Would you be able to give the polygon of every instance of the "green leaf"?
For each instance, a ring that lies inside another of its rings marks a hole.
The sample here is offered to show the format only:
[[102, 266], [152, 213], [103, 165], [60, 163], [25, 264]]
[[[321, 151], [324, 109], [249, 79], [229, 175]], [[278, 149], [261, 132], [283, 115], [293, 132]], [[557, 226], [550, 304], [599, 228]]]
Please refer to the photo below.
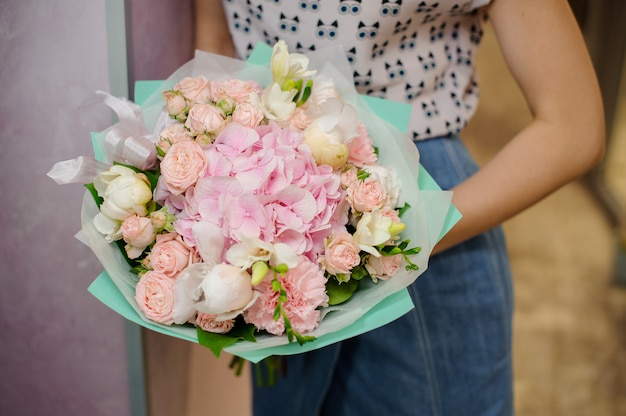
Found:
[[421, 252], [421, 247], [415, 247], [404, 251], [403, 253], [406, 255], [412, 255], [417, 254]]
[[99, 208], [103, 202], [105, 200], [99, 196], [97, 191], [93, 183], [89, 183], [84, 186], [89, 190], [89, 191], [92, 196], [98, 207]]
[[203, 330], [199, 327], [196, 327], [199, 344], [209, 348], [218, 359], [223, 349], [241, 340], [244, 340], [252, 342], [256, 342], [256, 339], [254, 335], [254, 326], [249, 324], [245, 325], [237, 326], [226, 334], [221, 334], [211, 333]]
[[407, 203], [405, 203], [404, 206], [398, 209], [398, 213], [399, 217], [403, 217], [402, 216], [406, 210], [407, 211], [411, 206]]
[[350, 280], [346, 282], [342, 283], [337, 282], [334, 278], [329, 278], [326, 284], [327, 293], [329, 297], [329, 305], [337, 305], [342, 303], [348, 300], [356, 290], [360, 283], [356, 280]]
[[230, 363], [229, 364], [229, 368], [234, 370], [236, 376], [240, 376], [242, 373], [246, 360], [243, 358], [237, 356], [233, 356]]
[[272, 386], [281, 378], [286, 375], [286, 362], [284, 362], [284, 357], [278, 356], [270, 356], [255, 364], [256, 383], [257, 387]]
[[379, 252], [384, 256], [391, 256], [402, 253], [402, 250], [397, 246], [385, 246], [381, 248], [380, 247]]
[[297, 106], [300, 106], [304, 104], [309, 98], [311, 94], [312, 88], [312, 80], [308, 80], [303, 90], [300, 98], [298, 102], [297, 101]]
[[365, 277], [370, 277], [369, 273], [366, 268], [362, 265], [358, 265], [351, 270], [351, 280], [361, 280]]
[[143, 172], [149, 180], [152, 191], [154, 191], [157, 185], [159, 176], [160, 176], [160, 173], [156, 171], [143, 171]]
[[369, 177], [370, 175], [370, 173], [365, 170], [361, 169], [360, 168], [357, 172], [357, 178], [358, 180], [363, 181]]

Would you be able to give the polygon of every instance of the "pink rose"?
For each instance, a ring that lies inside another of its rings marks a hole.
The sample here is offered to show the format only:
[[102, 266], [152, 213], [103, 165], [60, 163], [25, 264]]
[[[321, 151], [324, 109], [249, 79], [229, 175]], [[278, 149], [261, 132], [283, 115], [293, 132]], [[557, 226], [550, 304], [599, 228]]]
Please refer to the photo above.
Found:
[[149, 319], [155, 322], [169, 325], [173, 323], [173, 312], [174, 297], [173, 286], [174, 280], [161, 273], [153, 271], [149, 271], [142, 276], [136, 286], [135, 291], [135, 299], [140, 309], [145, 315]]
[[190, 132], [185, 128], [183, 124], [179, 123], [175, 123], [166, 127], [161, 131], [160, 135], [160, 139], [167, 141], [171, 144], [173, 144], [181, 141], [192, 140], [192, 136]]
[[178, 116], [185, 109], [187, 105], [184, 96], [178, 91], [169, 90], [163, 92], [162, 96], [165, 102], [165, 106], [167, 111], [169, 115], [174, 116]]
[[163, 159], [160, 166], [161, 170], [161, 178], [170, 192], [175, 195], [180, 195], [197, 182], [204, 174], [207, 167], [207, 162], [202, 147], [193, 141], [184, 141], [173, 144]]
[[349, 232], [344, 232], [336, 235], [330, 239], [326, 247], [324, 256], [320, 261], [324, 266], [326, 271], [334, 275], [345, 274], [349, 274], [352, 268], [360, 264], [361, 259], [359, 255], [360, 251], [359, 245], [354, 240]]
[[220, 132], [224, 125], [225, 121], [225, 116], [222, 110], [215, 106], [210, 104], [195, 104], [190, 109], [185, 125], [192, 133], [201, 133], [205, 132], [217, 134]]
[[195, 325], [208, 332], [221, 334], [229, 332], [233, 328], [235, 323], [234, 319], [220, 320], [215, 319], [219, 315], [204, 313], [199, 312], [197, 315], [195, 321]]
[[211, 99], [211, 82], [203, 76], [196, 77], [186, 77], [181, 80], [174, 86], [174, 90], [178, 91], [189, 101], [193, 103], [208, 103]]
[[402, 262], [403, 256], [398, 254], [393, 256], [369, 256], [365, 266], [375, 282], [376, 279], [387, 280], [395, 275], [398, 271]]
[[127, 243], [125, 249], [129, 258], [134, 259], [140, 256], [143, 252], [156, 238], [156, 233], [150, 218], [136, 215], [129, 216], [122, 222], [121, 229], [124, 241]]
[[149, 254], [150, 262], [153, 269], [169, 277], [174, 277], [191, 263], [193, 258], [193, 250], [185, 244], [180, 236], [176, 233], [159, 234], [156, 239], [156, 243]]
[[263, 90], [259, 84], [253, 81], [246, 81], [238, 79], [232, 79], [218, 82], [215, 88], [215, 101], [226, 98], [232, 98], [238, 103], [248, 102], [251, 95], [254, 94], [261, 95]]
[[398, 211], [394, 209], [390, 208], [384, 208], [380, 210], [380, 212], [382, 216], [390, 218], [393, 223], [401, 223], [401, 219], [398, 214]]
[[377, 160], [377, 156], [371, 140], [364, 125], [359, 122], [358, 129], [359, 135], [353, 139], [348, 143], [349, 154], [348, 161], [356, 166], [362, 167], [367, 165], [371, 165], [375, 164]]
[[377, 208], [383, 207], [386, 203], [388, 199], [386, 190], [380, 182], [374, 176], [370, 176], [362, 181], [358, 180], [352, 183], [346, 190], [349, 202], [356, 212], [369, 212]]
[[261, 123], [264, 118], [264, 114], [262, 110], [256, 106], [246, 103], [241, 104], [237, 105], [232, 115], [232, 122], [236, 122], [250, 128], [255, 128]]

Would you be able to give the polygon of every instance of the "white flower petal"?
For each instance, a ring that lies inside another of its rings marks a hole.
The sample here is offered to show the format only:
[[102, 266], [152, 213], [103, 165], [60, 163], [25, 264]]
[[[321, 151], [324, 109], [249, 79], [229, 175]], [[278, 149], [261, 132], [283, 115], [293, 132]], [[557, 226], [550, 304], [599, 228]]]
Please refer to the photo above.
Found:
[[94, 217], [93, 222], [94, 226], [99, 233], [105, 235], [105, 240], [109, 243], [116, 241], [122, 238], [121, 222], [112, 219], [100, 212]]
[[278, 243], [273, 245], [273, 252], [271, 257], [270, 262], [272, 266], [276, 266], [281, 264], [285, 264], [290, 268], [294, 268], [299, 264], [299, 259], [297, 255], [293, 249], [289, 245], [282, 243]]
[[224, 237], [221, 229], [217, 225], [207, 222], [195, 222], [192, 227], [192, 232], [195, 239], [198, 251], [203, 261], [211, 266], [213, 266], [221, 262], [221, 258], [224, 245]]
[[203, 279], [211, 270], [213, 266], [203, 263], [194, 263], [186, 268], [179, 276], [174, 285], [174, 294], [173, 319], [176, 324], [183, 324], [188, 322], [197, 313], [196, 304], [201, 299], [203, 294], [201, 286]]

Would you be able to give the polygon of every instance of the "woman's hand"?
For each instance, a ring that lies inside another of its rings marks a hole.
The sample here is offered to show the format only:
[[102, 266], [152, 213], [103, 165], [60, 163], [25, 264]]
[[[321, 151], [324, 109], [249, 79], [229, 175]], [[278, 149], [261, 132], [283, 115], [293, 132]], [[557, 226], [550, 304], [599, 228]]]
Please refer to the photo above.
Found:
[[453, 202], [463, 215], [462, 219], [436, 247], [435, 252], [441, 251], [503, 222], [589, 170], [603, 158], [605, 144], [604, 115], [599, 86], [582, 35], [566, 0], [493, 0], [489, 14], [505, 60], [525, 97], [533, 118], [531, 123], [518, 134], [490, 161], [475, 174], [454, 189]]

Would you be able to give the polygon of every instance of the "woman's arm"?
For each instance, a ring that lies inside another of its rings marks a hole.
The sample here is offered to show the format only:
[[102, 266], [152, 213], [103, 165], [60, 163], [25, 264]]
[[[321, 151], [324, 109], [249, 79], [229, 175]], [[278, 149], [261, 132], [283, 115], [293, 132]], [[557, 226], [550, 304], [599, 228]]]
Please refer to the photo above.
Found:
[[566, 0], [493, 0], [489, 13], [504, 58], [526, 99], [532, 115], [532, 122], [518, 134], [490, 161], [475, 174], [454, 189], [453, 202], [463, 215], [462, 219], [434, 250], [441, 251], [505, 221], [570, 181], [584, 174], [603, 158], [605, 138], [603, 109], [599, 86], [580, 31]]
[[221, 0], [195, 0], [195, 48], [205, 51], [227, 56], [234, 57], [236, 54], [228, 26]]

